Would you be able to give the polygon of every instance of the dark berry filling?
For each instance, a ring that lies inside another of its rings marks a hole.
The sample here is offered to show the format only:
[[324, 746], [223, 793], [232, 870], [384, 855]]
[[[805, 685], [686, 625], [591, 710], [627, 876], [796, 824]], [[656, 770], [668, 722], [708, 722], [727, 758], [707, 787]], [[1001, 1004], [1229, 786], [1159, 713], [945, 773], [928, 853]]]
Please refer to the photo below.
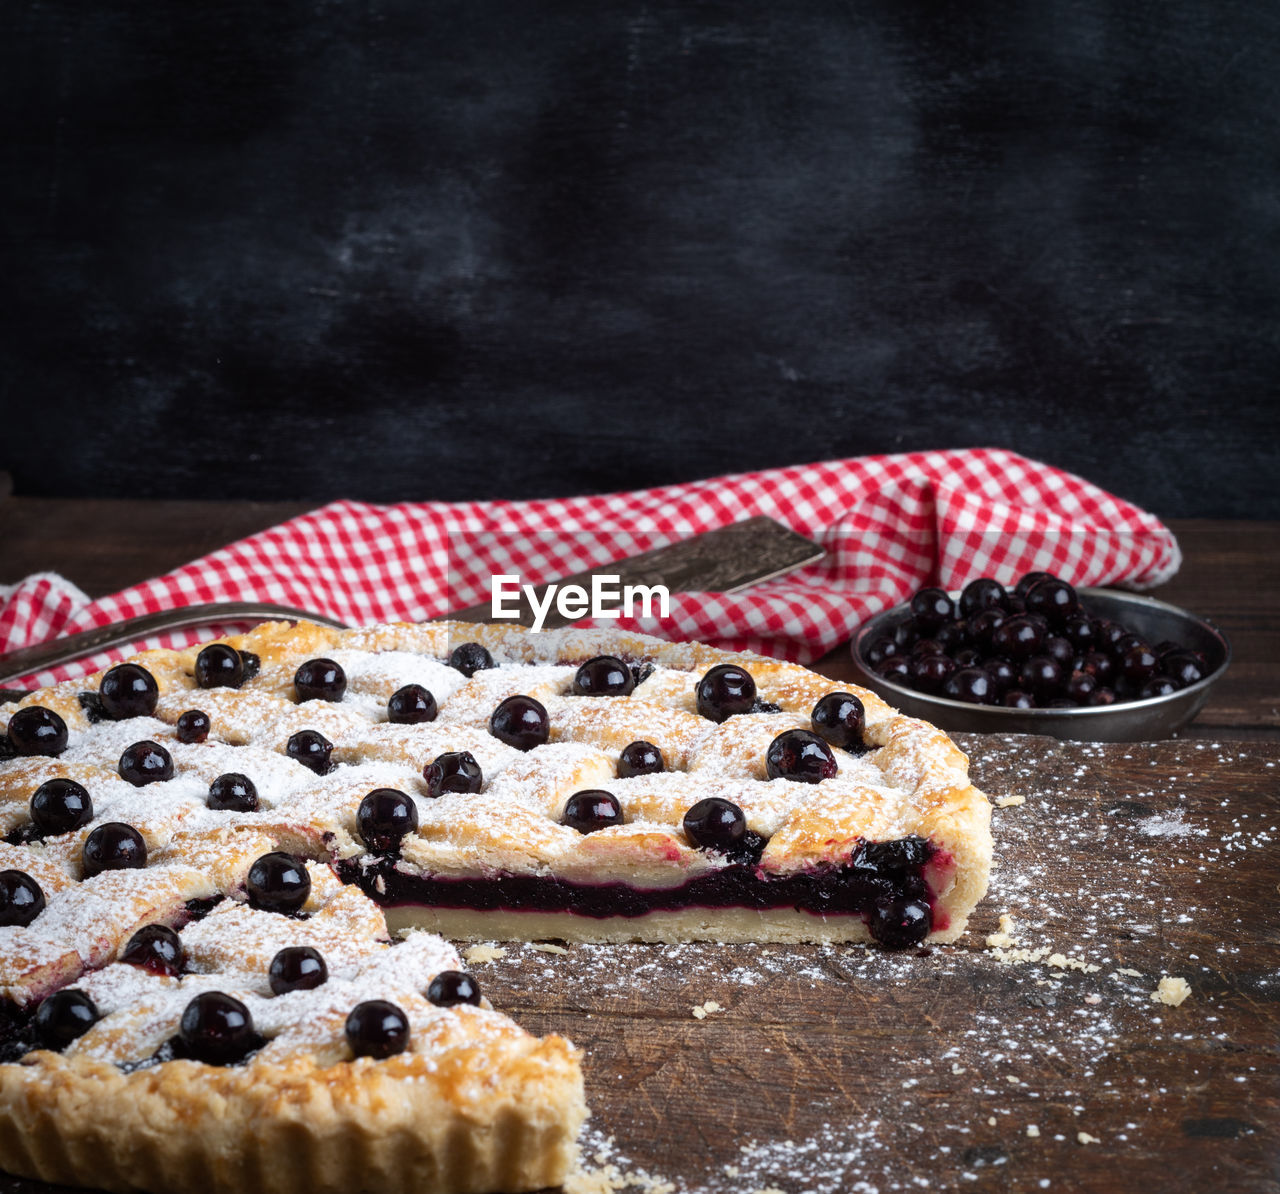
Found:
[[176, 736], [179, 742], [189, 745], [203, 742], [207, 739], [211, 729], [211, 720], [208, 714], [198, 709], [191, 709], [181, 714], [176, 724]]
[[144, 740], [126, 747], [119, 760], [118, 771], [122, 779], [137, 787], [172, 779], [174, 774], [173, 758], [164, 747], [152, 740]]
[[0, 870], [0, 926], [11, 926], [24, 927], [30, 925], [46, 907], [45, 896], [38, 882], [24, 871], [14, 869]]
[[612, 793], [597, 788], [575, 792], [567, 800], [561, 819], [561, 823], [584, 834], [623, 823], [623, 815], [619, 801]]
[[823, 738], [811, 731], [793, 729], [784, 732], [773, 739], [766, 750], [766, 768], [769, 779], [782, 779], [815, 784], [834, 777], [838, 772], [838, 767], [831, 749]]
[[634, 690], [635, 680], [629, 667], [621, 660], [613, 656], [603, 655], [586, 661], [577, 669], [571, 691], [578, 696], [626, 696]]
[[87, 836], [82, 851], [82, 871], [84, 879], [88, 879], [104, 871], [111, 870], [138, 869], [145, 867], [147, 859], [147, 847], [141, 834], [133, 827], [120, 822], [109, 822], [98, 826]]
[[650, 774], [660, 773], [665, 770], [665, 761], [659, 748], [651, 743], [642, 740], [631, 743], [622, 750], [617, 767], [617, 776], [623, 779]]
[[491, 716], [489, 726], [490, 733], [504, 743], [522, 751], [527, 751], [548, 742], [550, 727], [549, 717], [545, 708], [538, 700], [526, 695], [513, 695], [500, 702]]
[[470, 679], [477, 671], [491, 669], [497, 666], [488, 650], [479, 644], [471, 642], [461, 644], [452, 651], [448, 661], [449, 665]]
[[205, 689], [221, 687], [239, 688], [245, 680], [245, 658], [240, 652], [226, 644], [215, 643], [205, 647], [198, 654], [195, 664], [195, 679], [198, 687]]
[[278, 996], [296, 990], [309, 990], [323, 985], [328, 979], [327, 965], [319, 951], [311, 946], [290, 946], [279, 950], [272, 959], [269, 968], [269, 982], [272, 992]]
[[262, 1046], [264, 1041], [256, 1032], [249, 1009], [239, 1000], [222, 992], [212, 991], [197, 995], [187, 1006], [183, 1013], [177, 1038], [173, 1043], [174, 1055], [213, 1065], [223, 1066], [237, 1063]]
[[304, 729], [294, 734], [288, 739], [286, 750], [288, 757], [300, 763], [319, 775], [328, 774], [333, 768], [331, 761], [333, 744], [318, 731], [310, 729]]
[[483, 774], [478, 762], [469, 751], [443, 753], [424, 767], [423, 774], [428, 796], [436, 798], [447, 792], [474, 793], [481, 791], [483, 784]]
[[756, 698], [756, 687], [753, 677], [742, 667], [732, 664], [721, 664], [713, 667], [699, 680], [696, 691], [696, 710], [704, 717], [719, 724], [732, 716], [751, 712]]
[[97, 724], [106, 719], [106, 714], [104, 710], [98, 693], [89, 691], [78, 693], [78, 701], [90, 724]]
[[159, 975], [177, 976], [182, 972], [186, 960], [185, 951], [178, 933], [167, 925], [151, 924], [141, 928], [133, 935], [120, 953], [119, 960]]
[[[931, 894], [924, 876], [925, 867], [939, 857], [933, 847], [916, 836], [895, 841], [863, 844], [846, 865], [781, 876], [761, 872], [757, 862], [729, 854], [729, 864], [671, 888], [643, 889], [620, 883], [584, 884], [546, 876], [518, 875], [460, 879], [411, 874], [397, 867], [395, 858], [351, 859], [336, 864], [341, 877], [360, 886], [376, 903], [390, 907], [410, 905], [463, 909], [566, 912], [596, 919], [620, 916], [634, 919], [655, 912], [699, 908], [794, 909], [816, 915], [873, 917], [879, 901], [922, 902], [928, 931]], [[886, 946], [902, 947], [886, 933]], [[758, 837], [744, 829], [744, 838]], [[918, 923], [911, 913], [902, 916]]]
[[246, 890], [250, 906], [266, 911], [287, 914], [297, 913], [306, 902], [311, 890], [311, 878], [302, 859], [285, 851], [275, 851], [259, 857], [251, 866], [246, 883]]
[[73, 830], [89, 823], [93, 817], [93, 804], [89, 793], [79, 782], [66, 778], [55, 778], [46, 781], [37, 788], [31, 799], [30, 810], [32, 821], [38, 833], [44, 836], [56, 836]]
[[396, 1005], [384, 1000], [369, 1000], [356, 1005], [346, 1020], [345, 1033], [352, 1052], [356, 1057], [366, 1056], [377, 1059], [384, 1059], [402, 1052], [408, 1047], [410, 1032], [408, 1020], [404, 1012]]
[[14, 752], [21, 756], [39, 756], [58, 757], [65, 749], [69, 738], [65, 722], [56, 712], [42, 706], [27, 706], [16, 711], [8, 721], [7, 738]]
[[159, 695], [157, 683], [151, 673], [139, 665], [126, 663], [112, 668], [103, 675], [98, 692], [102, 712], [113, 721], [151, 715], [155, 711]]
[[260, 805], [256, 786], [250, 778], [241, 773], [224, 773], [213, 780], [210, 784], [206, 804], [209, 809], [222, 811], [251, 812], [256, 811]]
[[427, 999], [436, 1006], [447, 1007], [466, 1005], [479, 1006], [481, 998], [480, 987], [472, 976], [464, 972], [451, 970], [439, 973], [430, 982], [427, 992]]
[[388, 700], [388, 721], [393, 724], [419, 724], [434, 721], [438, 714], [438, 705], [432, 693], [420, 684], [410, 683], [397, 690]]
[[316, 658], [303, 662], [295, 672], [294, 685], [298, 700], [301, 704], [311, 700], [341, 701], [347, 688], [347, 680], [342, 666], [327, 658]]
[[374, 852], [398, 851], [402, 838], [417, 828], [419, 819], [416, 805], [408, 795], [396, 789], [379, 788], [370, 792], [362, 799], [357, 812], [357, 824], [358, 832], [367, 849]]

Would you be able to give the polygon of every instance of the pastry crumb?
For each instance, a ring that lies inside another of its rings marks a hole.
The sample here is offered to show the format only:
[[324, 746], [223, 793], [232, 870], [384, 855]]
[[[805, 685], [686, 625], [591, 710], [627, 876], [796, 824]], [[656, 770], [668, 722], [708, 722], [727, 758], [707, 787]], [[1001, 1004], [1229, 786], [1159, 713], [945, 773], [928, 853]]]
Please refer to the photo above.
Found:
[[997, 1120], [995, 1116], [989, 1116], [987, 1120], [987, 1125], [993, 1127], [997, 1125]]
[[563, 955], [569, 952], [567, 948], [551, 943], [536, 942], [530, 944], [529, 948], [535, 951], [548, 954]]
[[955, 1075], [960, 1075], [966, 1073], [966, 1068], [954, 1062], [951, 1068], [951, 1072]]
[[597, 1170], [578, 1169], [568, 1174], [562, 1187], [564, 1194], [616, 1194], [620, 1191], [635, 1190], [643, 1194], [674, 1194], [675, 1186], [666, 1180], [653, 1177], [644, 1171], [621, 1171], [616, 1165], [608, 1164]]
[[506, 948], [485, 944], [479, 944], [469, 947], [464, 953], [464, 960], [471, 965], [489, 963], [506, 956]]
[[1077, 1134], [1077, 1141], [1081, 1144], [1097, 1144], [1102, 1143], [1100, 1139], [1084, 1131], [1079, 1131]]
[[1006, 1075], [1006, 1081], [1012, 1085], [1016, 1085], [1020, 1083], [1020, 1079], [1014, 1075]]
[[1025, 795], [1012, 795], [998, 798], [995, 803], [997, 808], [1005, 808], [1019, 806], [1025, 803], [1026, 799]]
[[706, 1018], [710, 1014], [726, 1010], [717, 1002], [713, 1000], [708, 1000], [704, 1004], [693, 1007], [692, 1014], [695, 1018], [701, 1020]]
[[1141, 972], [1137, 970], [1129, 968], [1119, 968], [1117, 971], [1118, 974], [1133, 977], [1142, 977]]
[[1096, 993], [1091, 993], [1085, 997], [1084, 1002], [1089, 1005], [1097, 1005], [1102, 1002], [1101, 995], [1095, 992]]
[[1037, 1125], [1033, 1124], [1026, 1125], [1025, 1133], [1027, 1137], [1034, 1138], [1039, 1138], [1041, 1134]]
[[1188, 982], [1183, 977], [1166, 975], [1161, 978], [1157, 987], [1151, 994], [1151, 1000], [1172, 1007], [1179, 1007], [1191, 994], [1191, 988]]
[[1000, 914], [997, 932], [989, 935], [986, 939], [986, 947], [995, 949], [1008, 948], [1016, 945], [1016, 939], [1013, 934], [1014, 922], [1013, 917], [1008, 914]]

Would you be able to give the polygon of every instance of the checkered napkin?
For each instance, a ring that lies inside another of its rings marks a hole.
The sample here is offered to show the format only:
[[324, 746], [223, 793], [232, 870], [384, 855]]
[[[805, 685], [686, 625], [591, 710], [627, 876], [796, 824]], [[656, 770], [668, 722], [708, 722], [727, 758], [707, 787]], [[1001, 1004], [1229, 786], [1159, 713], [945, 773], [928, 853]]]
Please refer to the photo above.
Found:
[[[1154, 516], [1070, 474], [1002, 450], [957, 450], [858, 458], [790, 467], [627, 493], [551, 500], [372, 505], [342, 500], [223, 548], [170, 573], [93, 602], [56, 574], [36, 574], [0, 592], [0, 651], [174, 606], [229, 600], [264, 600], [328, 614], [352, 625], [430, 618], [489, 599], [492, 574], [516, 574], [526, 584], [545, 582], [754, 515], [769, 515], [823, 545], [827, 555], [818, 563], [736, 594], [673, 593], [668, 618], [625, 618], [598, 623], [807, 661], [848, 639], [859, 623], [929, 583], [953, 589], [984, 574], [1009, 583], [1028, 570], [1049, 570], [1078, 585], [1120, 583], [1139, 588], [1157, 585], [1175, 574], [1181, 557], [1174, 535]], [[26, 678], [28, 687], [84, 674], [128, 653], [122, 650]], [[147, 640], [146, 646], [182, 646], [213, 636], [214, 630], [177, 632]]]

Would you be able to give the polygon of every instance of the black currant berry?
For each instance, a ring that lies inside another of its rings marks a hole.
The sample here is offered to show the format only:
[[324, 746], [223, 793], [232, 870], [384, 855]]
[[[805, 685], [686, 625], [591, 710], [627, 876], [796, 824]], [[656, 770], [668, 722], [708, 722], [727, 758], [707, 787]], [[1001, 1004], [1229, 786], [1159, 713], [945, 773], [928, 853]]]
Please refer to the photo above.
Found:
[[181, 714], [176, 724], [176, 736], [179, 742], [190, 745], [203, 742], [207, 739], [211, 729], [211, 719], [206, 713], [198, 709], [192, 709]]
[[55, 836], [69, 832], [89, 823], [93, 817], [93, 804], [89, 793], [82, 785], [73, 780], [65, 778], [55, 778], [46, 781], [38, 787], [32, 797], [30, 808], [31, 818], [40, 835]]
[[113, 721], [151, 715], [156, 707], [159, 695], [157, 684], [152, 674], [146, 669], [136, 664], [126, 663], [111, 668], [103, 675], [98, 692], [101, 707], [105, 715]]
[[443, 971], [434, 977], [428, 987], [427, 996], [428, 1000], [437, 1006], [448, 1007], [464, 1004], [476, 1006], [480, 1004], [481, 994], [478, 984], [469, 974], [459, 971]]
[[7, 731], [8, 740], [16, 754], [22, 756], [41, 756], [56, 757], [65, 750], [68, 739], [67, 726], [59, 714], [42, 706], [28, 706], [15, 711], [9, 721]]
[[695, 803], [683, 817], [683, 829], [695, 846], [728, 853], [741, 844], [747, 832], [746, 818], [741, 808], [728, 800], [718, 797], [709, 797]]
[[288, 740], [286, 750], [288, 757], [300, 763], [319, 775], [327, 774], [334, 768], [330, 761], [333, 748], [333, 744], [318, 731], [310, 729], [304, 729], [292, 735]]
[[419, 820], [417, 808], [411, 798], [402, 791], [389, 788], [378, 788], [370, 792], [362, 799], [357, 812], [357, 826], [359, 834], [368, 851], [382, 853], [398, 850], [402, 839], [417, 828]]
[[311, 946], [290, 946], [279, 950], [274, 956], [269, 967], [269, 984], [273, 993], [279, 995], [292, 991], [313, 989], [324, 984], [328, 977], [327, 965], [319, 951]]
[[433, 694], [422, 685], [411, 683], [399, 688], [388, 700], [388, 721], [392, 724], [419, 724], [434, 721], [438, 714], [438, 706]]
[[174, 769], [172, 757], [164, 747], [152, 740], [144, 740], [128, 746], [121, 755], [118, 765], [118, 772], [121, 777], [136, 788], [173, 779]]
[[223, 992], [209, 991], [196, 996], [186, 1007], [181, 1018], [178, 1039], [181, 1054], [186, 1058], [212, 1065], [229, 1065], [240, 1061], [263, 1044], [262, 1039], [256, 1032], [249, 1009], [239, 1000]]
[[885, 949], [896, 950], [905, 949], [920, 944], [931, 929], [931, 914], [929, 906], [924, 900], [886, 898], [877, 901], [870, 915], [869, 930], [874, 940]]
[[195, 664], [195, 679], [198, 687], [204, 689], [222, 687], [239, 688], [246, 678], [244, 658], [240, 652], [226, 644], [216, 643], [205, 647], [199, 652]]
[[141, 869], [147, 865], [147, 847], [140, 833], [133, 827], [120, 822], [107, 822], [95, 828], [87, 837], [82, 848], [82, 872], [85, 880], [107, 870]]
[[24, 871], [14, 869], [0, 870], [0, 926], [11, 926], [24, 927], [31, 924], [46, 906], [45, 896], [38, 882]]
[[782, 779], [815, 784], [834, 777], [838, 772], [836, 760], [827, 742], [816, 733], [800, 729], [792, 729], [779, 734], [769, 745], [766, 752], [766, 769], [769, 779]]
[[37, 1009], [34, 1020], [35, 1037], [42, 1047], [59, 1053], [75, 1040], [84, 1035], [102, 1016], [91, 998], [81, 990], [64, 989], [45, 998]]
[[506, 744], [522, 751], [527, 751], [548, 742], [550, 726], [547, 710], [538, 700], [526, 695], [514, 695], [502, 701], [495, 709], [490, 719], [489, 728], [491, 734]]
[[732, 664], [721, 664], [712, 667], [699, 681], [696, 692], [696, 704], [698, 712], [705, 718], [719, 724], [732, 716], [751, 712], [756, 696], [756, 685], [750, 673], [740, 666]]
[[443, 753], [424, 767], [423, 774], [428, 796], [435, 798], [447, 792], [474, 793], [481, 791], [483, 784], [482, 770], [473, 755], [467, 751]]
[[453, 650], [448, 661], [449, 665], [470, 679], [477, 671], [491, 669], [497, 666], [488, 650], [479, 644], [473, 642], [461, 644]]
[[623, 814], [618, 800], [611, 792], [599, 789], [590, 789], [574, 793], [567, 800], [561, 818], [561, 823], [584, 834], [623, 823]]
[[306, 661], [297, 668], [294, 679], [294, 685], [299, 703], [315, 700], [337, 702], [342, 700], [347, 687], [345, 672], [339, 664], [330, 659], [321, 657]]
[[384, 1000], [369, 1000], [356, 1005], [348, 1016], [345, 1026], [346, 1039], [355, 1057], [365, 1056], [377, 1059], [384, 1059], [403, 1052], [408, 1046], [410, 1035], [409, 1022], [404, 1012], [396, 1005]]
[[578, 669], [574, 678], [572, 690], [575, 695], [586, 696], [626, 696], [634, 690], [635, 680], [629, 667], [614, 656], [602, 655], [586, 661]]
[[259, 799], [256, 786], [250, 778], [240, 773], [225, 773], [217, 777], [211, 782], [206, 800], [207, 807], [213, 810], [241, 812], [255, 812], [259, 807]]
[[625, 747], [621, 753], [617, 767], [617, 777], [625, 779], [649, 774], [662, 773], [665, 769], [665, 761], [659, 748], [648, 741], [635, 741]]
[[302, 859], [295, 855], [282, 851], [274, 851], [259, 857], [251, 866], [246, 883], [249, 906], [262, 910], [284, 914], [296, 913], [305, 903], [311, 891], [311, 878]]
[[854, 754], [861, 754], [870, 749], [865, 740], [865, 708], [860, 698], [849, 692], [833, 692], [825, 695], [816, 703], [811, 713], [811, 723], [813, 730], [832, 746]]
[[132, 936], [119, 955], [119, 961], [140, 967], [154, 974], [176, 976], [182, 972], [186, 960], [185, 951], [178, 933], [168, 926], [161, 924], [151, 924], [142, 927]]

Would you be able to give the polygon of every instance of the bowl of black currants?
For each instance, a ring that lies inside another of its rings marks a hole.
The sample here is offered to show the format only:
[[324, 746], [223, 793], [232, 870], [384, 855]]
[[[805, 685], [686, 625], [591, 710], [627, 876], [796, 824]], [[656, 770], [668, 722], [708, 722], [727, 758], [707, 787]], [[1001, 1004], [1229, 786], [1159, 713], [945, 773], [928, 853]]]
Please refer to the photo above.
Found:
[[872, 618], [856, 635], [851, 650], [863, 683], [901, 711], [954, 731], [1040, 734], [1068, 740], [1133, 741], [1166, 738], [1193, 720], [1230, 662], [1228, 639], [1211, 623], [1173, 605], [1124, 591], [1075, 587], [1048, 572], [1030, 572], [1009, 589], [988, 576], [971, 581], [959, 593], [924, 587], [910, 601]]

